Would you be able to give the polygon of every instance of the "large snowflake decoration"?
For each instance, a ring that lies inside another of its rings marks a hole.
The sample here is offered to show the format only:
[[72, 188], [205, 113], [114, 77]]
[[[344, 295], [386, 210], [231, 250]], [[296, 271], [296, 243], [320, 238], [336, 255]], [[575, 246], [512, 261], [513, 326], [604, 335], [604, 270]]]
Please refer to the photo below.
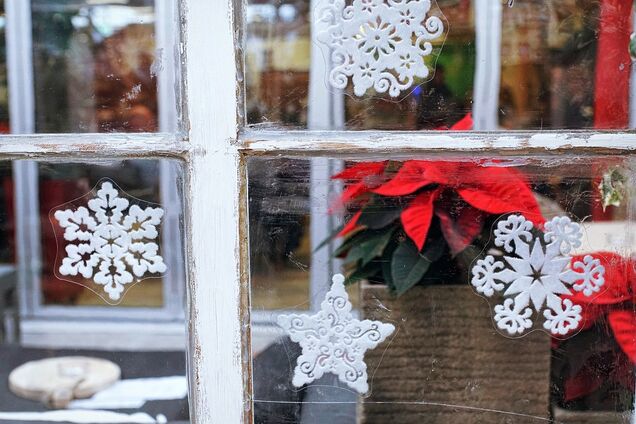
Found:
[[489, 298], [498, 293], [503, 295], [503, 303], [494, 306], [494, 319], [498, 328], [512, 335], [521, 335], [534, 326], [535, 314], [543, 315], [543, 329], [556, 336], [563, 336], [578, 328], [582, 318], [582, 308], [563, 296], [572, 295], [574, 291], [581, 292], [586, 296], [591, 296], [599, 291], [604, 282], [605, 269], [598, 260], [589, 255], [584, 256], [583, 261], [573, 261], [568, 254], [575, 248], [580, 246], [582, 234], [580, 226], [566, 217], [556, 217], [545, 224], [544, 236], [532, 234], [533, 223], [521, 215], [511, 215], [505, 220], [499, 222], [494, 232], [495, 245], [504, 249], [503, 260], [497, 260], [491, 254], [477, 261], [472, 270], [471, 283], [479, 293]]
[[351, 313], [352, 306], [344, 287], [344, 276], [337, 274], [332, 278], [333, 284], [321, 305], [321, 310], [314, 315], [279, 315], [278, 323], [289, 335], [292, 341], [299, 343], [303, 353], [298, 357], [292, 382], [296, 387], [300, 387], [322, 377], [326, 373], [332, 373], [338, 376], [339, 380], [361, 393], [368, 392], [367, 374], [364, 356], [366, 350], [374, 348], [395, 331], [394, 325], [376, 321], [355, 319]]
[[124, 198], [110, 181], [102, 181], [87, 203], [88, 208], [71, 204], [74, 208], [58, 208], [52, 215], [64, 231], [63, 236], [68, 243], [65, 247], [66, 256], [62, 260], [57, 270], [62, 277], [77, 277], [70, 281], [85, 285], [87, 279], [102, 287], [109, 299], [109, 303], [120, 301], [126, 286], [139, 281], [148, 275], [166, 272], [166, 265], [158, 252], [159, 246], [155, 241], [158, 236], [157, 227], [161, 222], [164, 211], [157, 207], [141, 207], [137, 204], [131, 204], [132, 197], [128, 196], [122, 191]]
[[444, 24], [440, 17], [430, 15], [431, 0], [354, 0], [350, 2], [343, 0], [324, 0], [318, 6], [316, 12], [317, 40], [323, 45], [326, 55], [330, 59], [329, 82], [333, 87], [341, 89], [345, 88], [351, 76], [355, 95], [362, 96], [370, 87], [379, 93], [388, 92], [390, 96], [395, 97], [412, 86], [415, 78], [425, 79], [429, 76], [430, 70], [425, 61], [425, 57], [433, 53], [432, 41], [441, 37], [444, 33]]

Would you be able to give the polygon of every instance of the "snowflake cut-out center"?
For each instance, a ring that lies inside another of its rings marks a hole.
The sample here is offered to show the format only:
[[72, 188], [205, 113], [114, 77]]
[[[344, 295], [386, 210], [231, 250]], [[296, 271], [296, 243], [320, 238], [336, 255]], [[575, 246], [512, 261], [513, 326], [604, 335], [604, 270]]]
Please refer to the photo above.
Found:
[[395, 331], [394, 325], [376, 321], [355, 319], [351, 312], [352, 307], [344, 286], [344, 276], [337, 274], [332, 279], [333, 284], [321, 305], [321, 310], [313, 315], [302, 314], [280, 315], [277, 322], [289, 335], [292, 341], [300, 344], [302, 352], [297, 361], [292, 382], [294, 386], [301, 387], [320, 378], [326, 373], [336, 374], [339, 380], [360, 393], [367, 393], [368, 387], [366, 365], [364, 361], [365, 352], [376, 347]]
[[108, 298], [108, 303], [118, 303], [127, 285], [140, 281], [149, 274], [160, 274], [166, 272], [166, 265], [158, 252], [159, 247], [156, 241], [159, 234], [157, 228], [160, 224], [164, 213], [163, 209], [149, 206], [144, 208], [130, 202], [131, 197], [120, 191], [109, 181], [103, 181], [85, 206], [56, 210], [53, 215], [60, 227], [64, 230], [63, 237], [67, 243], [64, 249], [66, 254], [57, 270], [62, 279], [86, 286], [86, 279], [102, 287]]
[[328, 81], [335, 88], [342, 89], [346, 87], [351, 77], [355, 96], [362, 96], [371, 88], [380, 93], [388, 92], [390, 96], [395, 97], [412, 86], [416, 78], [427, 79], [431, 71], [424, 58], [433, 53], [433, 41], [441, 39], [444, 33], [444, 24], [440, 17], [431, 15], [431, 0], [354, 0], [350, 4], [344, 0], [324, 0], [317, 8], [316, 13], [317, 40], [322, 45], [331, 64]]
[[580, 246], [582, 234], [580, 225], [572, 221], [567, 217], [555, 217], [545, 225], [546, 232], [543, 237], [532, 234], [533, 223], [521, 215], [511, 215], [505, 220], [499, 222], [494, 232], [495, 238], [494, 243], [506, 252], [499, 261], [491, 254], [477, 261], [472, 269], [471, 283], [479, 293], [489, 298], [498, 293], [504, 297], [503, 303], [494, 306], [494, 319], [498, 328], [512, 335], [521, 335], [534, 326], [533, 314], [541, 314], [544, 319], [542, 328], [556, 336], [565, 336], [580, 327], [582, 308], [563, 296], [572, 295], [574, 291], [590, 296], [599, 292], [604, 283], [605, 270], [598, 260], [589, 255], [584, 256], [582, 261], [573, 261], [568, 254], [574, 249]]

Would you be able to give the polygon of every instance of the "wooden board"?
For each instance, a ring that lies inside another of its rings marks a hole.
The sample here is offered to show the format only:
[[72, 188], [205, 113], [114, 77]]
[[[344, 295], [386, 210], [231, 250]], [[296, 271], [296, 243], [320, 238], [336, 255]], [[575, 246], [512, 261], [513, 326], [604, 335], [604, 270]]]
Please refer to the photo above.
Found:
[[366, 424], [385, 423], [449, 424], [494, 423], [535, 423], [549, 418], [550, 364], [550, 337], [542, 332], [534, 332], [520, 339], [509, 339], [496, 332], [491, 317], [491, 311], [485, 300], [475, 294], [469, 286], [453, 286], [415, 287], [397, 300], [384, 287], [363, 284], [361, 291], [363, 313], [366, 318], [394, 321], [398, 329], [395, 337], [366, 354], [371, 392], [369, 397], [361, 401], [361, 422]]

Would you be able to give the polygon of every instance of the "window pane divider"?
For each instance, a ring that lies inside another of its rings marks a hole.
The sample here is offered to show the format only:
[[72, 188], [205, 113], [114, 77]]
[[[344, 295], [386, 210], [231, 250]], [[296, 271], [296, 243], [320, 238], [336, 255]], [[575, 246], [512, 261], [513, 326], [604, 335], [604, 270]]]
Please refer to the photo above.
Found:
[[247, 155], [276, 154], [284, 154], [305, 156], [320, 155], [338, 156], [359, 153], [378, 154], [434, 151], [476, 153], [498, 153], [535, 154], [566, 151], [579, 154], [617, 154], [623, 152], [634, 152], [636, 148], [636, 131], [538, 131], [534, 132], [520, 131], [496, 132], [450, 132], [428, 131], [417, 132], [395, 131], [313, 131], [283, 130], [244, 130], [239, 137], [239, 145], [242, 153]]
[[193, 151], [188, 160], [186, 187], [186, 253], [188, 260], [188, 296], [190, 411], [193, 424], [251, 422], [249, 331], [247, 316], [249, 310], [247, 257], [246, 208], [247, 201], [245, 167], [236, 140], [239, 123], [239, 91], [238, 72], [241, 68], [241, 60], [236, 49], [240, 45], [241, 31], [235, 31], [235, 22], [242, 22], [242, 3], [237, 2], [236, 10], [232, 0], [181, 0], [181, 9], [184, 13], [185, 31], [183, 37], [187, 61], [185, 76], [189, 138]]
[[5, 160], [12, 159], [54, 159], [93, 158], [97, 157], [106, 159], [147, 158], [184, 158], [192, 151], [192, 145], [179, 136], [164, 133], [92, 134], [75, 133], [74, 134], [0, 135], [0, 157]]

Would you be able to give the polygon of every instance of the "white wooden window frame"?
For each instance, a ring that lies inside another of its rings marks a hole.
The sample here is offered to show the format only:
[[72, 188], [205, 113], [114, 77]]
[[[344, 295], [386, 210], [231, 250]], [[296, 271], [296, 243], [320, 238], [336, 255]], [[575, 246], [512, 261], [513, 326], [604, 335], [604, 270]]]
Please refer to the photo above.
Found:
[[[184, 121], [187, 133], [124, 134], [9, 135], [0, 137], [0, 157], [5, 160], [39, 160], [54, 161], [145, 158], [180, 160], [186, 167], [186, 241], [188, 292], [187, 315], [191, 418], [197, 424], [251, 422], [250, 387], [250, 342], [246, 215], [246, 158], [250, 156], [275, 156], [359, 158], [390, 154], [404, 157], [412, 154], [495, 155], [533, 155], [550, 156], [564, 153], [623, 155], [636, 151], [636, 135], [632, 132], [557, 131], [496, 133], [487, 131], [437, 133], [425, 132], [263, 131], [240, 128], [244, 114], [241, 98], [242, 64], [241, 54], [243, 3], [230, 0], [180, 0], [181, 28], [180, 58], [184, 77]], [[25, 114], [33, 106], [27, 101], [22, 110]]]

